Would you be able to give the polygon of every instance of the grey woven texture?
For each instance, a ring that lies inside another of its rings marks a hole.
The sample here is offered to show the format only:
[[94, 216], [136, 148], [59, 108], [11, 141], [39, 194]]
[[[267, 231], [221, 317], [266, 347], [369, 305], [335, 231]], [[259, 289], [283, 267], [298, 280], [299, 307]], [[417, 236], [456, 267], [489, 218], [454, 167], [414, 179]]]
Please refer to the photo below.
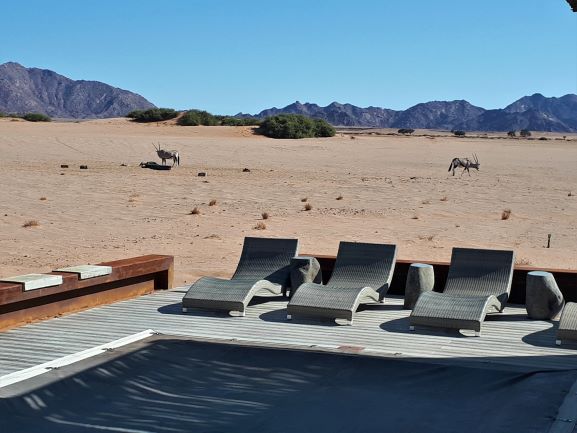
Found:
[[510, 292], [514, 262], [514, 251], [454, 248], [452, 252], [451, 263], [447, 280], [443, 293], [429, 292], [422, 294], [416, 303], [410, 317], [411, 325], [421, 325], [447, 328], [481, 330], [481, 324], [490, 310], [503, 311]]
[[345, 242], [341, 242], [339, 248], [332, 275], [327, 285], [308, 283], [299, 286], [287, 307], [287, 314], [292, 315], [301, 315], [318, 317], [339, 318], [352, 320], [355, 312], [361, 303], [377, 302], [383, 298], [389, 287], [393, 274], [396, 256], [396, 245]]
[[204, 277], [191, 285], [184, 297], [182, 303], [183, 308], [201, 308], [243, 312], [253, 296], [262, 291], [280, 295], [290, 281], [290, 261], [298, 252], [298, 240], [294, 239], [253, 238], [246, 237], [244, 243], [242, 253], [236, 270], [231, 280], [208, 277]]
[[560, 319], [559, 326], [557, 333], [557, 340], [577, 340], [577, 303], [570, 302], [565, 305]]

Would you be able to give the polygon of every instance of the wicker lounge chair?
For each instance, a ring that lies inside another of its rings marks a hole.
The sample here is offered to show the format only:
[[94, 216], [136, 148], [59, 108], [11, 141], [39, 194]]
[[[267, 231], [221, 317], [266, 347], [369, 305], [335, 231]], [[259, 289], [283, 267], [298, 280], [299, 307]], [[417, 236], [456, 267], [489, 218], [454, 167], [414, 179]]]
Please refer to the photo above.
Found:
[[514, 261], [514, 251], [508, 251], [458, 248], [453, 248], [449, 272], [443, 293], [431, 292], [423, 293], [418, 299], [410, 316], [411, 331], [417, 325], [459, 329], [467, 329], [474, 330], [476, 335], [480, 337], [481, 325], [487, 313], [492, 310], [502, 312], [509, 296], [512, 280]]
[[396, 245], [341, 242], [339, 248], [333, 272], [328, 283], [324, 285], [312, 283], [305, 283], [297, 288], [287, 307], [287, 316], [289, 320], [295, 315], [347, 319], [352, 326], [354, 314], [360, 304], [384, 301], [384, 296], [388, 289], [393, 273], [396, 255]]
[[570, 302], [565, 305], [560, 319], [557, 333], [556, 344], [561, 345], [562, 340], [577, 340], [577, 303]]
[[248, 238], [244, 240], [242, 254], [233, 277], [229, 280], [211, 277], [203, 277], [190, 286], [182, 301], [182, 312], [187, 312], [189, 308], [200, 308], [230, 311], [240, 311], [244, 317], [246, 307], [254, 295], [266, 293], [278, 295], [282, 294], [289, 283], [290, 270], [289, 266], [291, 258], [297, 254], [298, 246], [298, 240], [294, 239]]

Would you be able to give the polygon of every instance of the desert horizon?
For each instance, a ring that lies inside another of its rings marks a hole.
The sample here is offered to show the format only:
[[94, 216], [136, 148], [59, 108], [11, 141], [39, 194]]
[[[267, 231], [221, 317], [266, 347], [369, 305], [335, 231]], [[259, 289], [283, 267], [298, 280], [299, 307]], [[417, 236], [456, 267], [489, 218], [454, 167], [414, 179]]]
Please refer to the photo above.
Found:
[[[449, 261], [452, 246], [514, 249], [518, 264], [542, 268], [577, 269], [574, 247], [577, 241], [577, 223], [574, 218], [577, 207], [576, 175], [572, 169], [577, 159], [577, 134], [533, 133], [533, 139], [493, 139], [504, 133], [459, 138], [437, 131], [417, 131], [415, 136], [388, 135], [394, 130], [339, 131], [335, 137], [292, 140], [276, 140], [253, 134], [250, 127], [178, 127], [171, 123], [136, 124], [124, 119], [106, 119], [77, 122], [33, 123], [1, 119], [1, 181], [6, 187], [1, 190], [0, 236], [4, 253], [0, 258], [1, 276], [50, 271], [62, 266], [99, 262], [152, 253], [175, 255], [175, 285], [189, 284], [203, 275], [229, 277], [236, 266], [244, 236], [299, 237], [301, 253], [335, 255], [340, 240], [398, 244], [399, 259]], [[181, 166], [165, 172], [141, 169], [139, 162], [158, 160], [152, 143], [181, 152]], [[459, 168], [454, 177], [447, 170], [452, 157], [470, 157], [477, 153], [481, 169], [462, 176]], [[551, 249], [544, 248], [551, 233]]]

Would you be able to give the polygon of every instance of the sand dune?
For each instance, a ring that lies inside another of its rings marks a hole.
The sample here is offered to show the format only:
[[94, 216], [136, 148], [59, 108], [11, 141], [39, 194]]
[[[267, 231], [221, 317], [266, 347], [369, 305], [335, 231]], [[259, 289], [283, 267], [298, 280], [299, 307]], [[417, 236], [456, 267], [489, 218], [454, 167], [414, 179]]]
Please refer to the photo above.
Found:
[[[75, 123], [35, 124], [4, 119], [0, 121], [0, 204], [0, 274], [5, 276], [36, 271], [47, 271], [60, 266], [103, 261], [149, 253], [173, 254], [176, 258], [175, 281], [179, 285], [206, 274], [228, 277], [234, 269], [244, 236], [299, 237], [303, 253], [335, 254], [339, 240], [398, 243], [400, 258], [419, 260], [448, 260], [452, 246], [515, 248], [520, 262], [539, 267], [577, 268], [577, 174], [574, 169], [577, 159], [577, 138], [548, 134], [550, 140], [490, 140], [482, 138], [428, 137], [400, 137], [384, 135], [342, 135], [329, 139], [275, 140], [253, 135], [250, 128], [214, 127], [179, 127], [169, 124], [135, 125], [121, 118]], [[160, 142], [163, 147], [180, 150], [181, 166], [167, 173], [138, 168], [139, 161], [157, 160], [152, 144]], [[468, 156], [475, 152], [479, 155], [482, 170], [462, 177], [448, 174], [449, 161], [456, 156]], [[254, 229], [264, 211], [270, 214], [265, 230]], [[38, 220], [37, 227], [23, 228], [25, 221]], [[511, 209], [509, 220], [500, 219], [503, 209]], [[303, 211], [304, 197], [313, 206], [311, 211]], [[545, 249], [548, 234], [552, 234], [552, 248]], [[195, 206], [201, 210], [200, 215], [189, 215]], [[79, 170], [79, 164], [88, 164], [88, 170]], [[199, 171], [207, 172], [207, 177], [197, 177]], [[207, 206], [212, 198], [218, 204]]]

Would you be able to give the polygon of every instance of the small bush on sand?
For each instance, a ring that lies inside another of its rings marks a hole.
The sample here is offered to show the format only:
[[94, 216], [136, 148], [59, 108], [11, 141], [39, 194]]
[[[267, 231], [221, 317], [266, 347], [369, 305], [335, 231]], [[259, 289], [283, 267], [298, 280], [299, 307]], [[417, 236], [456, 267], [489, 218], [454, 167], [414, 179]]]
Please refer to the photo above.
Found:
[[144, 123], [151, 122], [157, 122], [169, 120], [177, 117], [179, 113], [173, 109], [167, 108], [152, 108], [154, 109], [142, 110], [136, 110], [129, 113], [126, 117], [132, 118], [136, 122]]
[[50, 122], [51, 118], [48, 116], [44, 114], [40, 113], [28, 113], [21, 117], [25, 120], [32, 122]]
[[342, 200], [343, 198], [342, 194], [341, 196], [340, 194], [337, 198], [336, 196], [336, 200]]
[[36, 220], [27, 220], [22, 226], [22, 227], [27, 228], [35, 227], [39, 226], [39, 222]]
[[412, 134], [415, 130], [411, 128], [402, 128], [398, 130], [398, 133], [401, 134], [408, 135]]
[[259, 230], [266, 230], [266, 224], [262, 222], [258, 222], [254, 227], [254, 229]]
[[47, 197], [43, 197], [45, 196], [39, 198], [41, 199], [38, 200], [42, 201], [46, 201], [47, 199]]
[[446, 196], [444, 196], [439, 200], [444, 202], [448, 200], [448, 197]]
[[200, 213], [200, 209], [198, 207], [194, 207], [190, 212], [189, 214], [192, 215], [199, 215]]
[[313, 119], [302, 115], [290, 114], [283, 114], [266, 118], [260, 125], [258, 132], [268, 137], [282, 139], [294, 139], [320, 137], [330, 137], [336, 135], [336, 130], [324, 120], [320, 119]]
[[530, 131], [526, 129], [524, 129], [520, 131], [519, 134], [522, 137], [530, 137], [532, 135]]
[[310, 203], [306, 203], [304, 207], [305, 212], [306, 211], [308, 211], [312, 210], [313, 207]]
[[510, 218], [511, 214], [511, 210], [510, 209], [506, 209], [502, 211], [501, 216], [501, 220], [508, 220]]
[[217, 204], [217, 200], [216, 199], [212, 199], [211, 201], [210, 199], [209, 206], [215, 206]]
[[308, 200], [308, 198], [306, 197], [302, 198], [301, 197], [301, 202], [307, 202]]
[[269, 219], [269, 213], [267, 212], [263, 212], [261, 215], [262, 219], [265, 220]]
[[461, 137], [466, 135], [466, 132], [461, 130], [457, 130], [453, 131], [453, 133], [455, 136]]
[[181, 126], [197, 126], [201, 125], [206, 126], [215, 126], [220, 124], [219, 119], [215, 116], [205, 111], [197, 110], [189, 110], [182, 115], [177, 121], [177, 124]]

